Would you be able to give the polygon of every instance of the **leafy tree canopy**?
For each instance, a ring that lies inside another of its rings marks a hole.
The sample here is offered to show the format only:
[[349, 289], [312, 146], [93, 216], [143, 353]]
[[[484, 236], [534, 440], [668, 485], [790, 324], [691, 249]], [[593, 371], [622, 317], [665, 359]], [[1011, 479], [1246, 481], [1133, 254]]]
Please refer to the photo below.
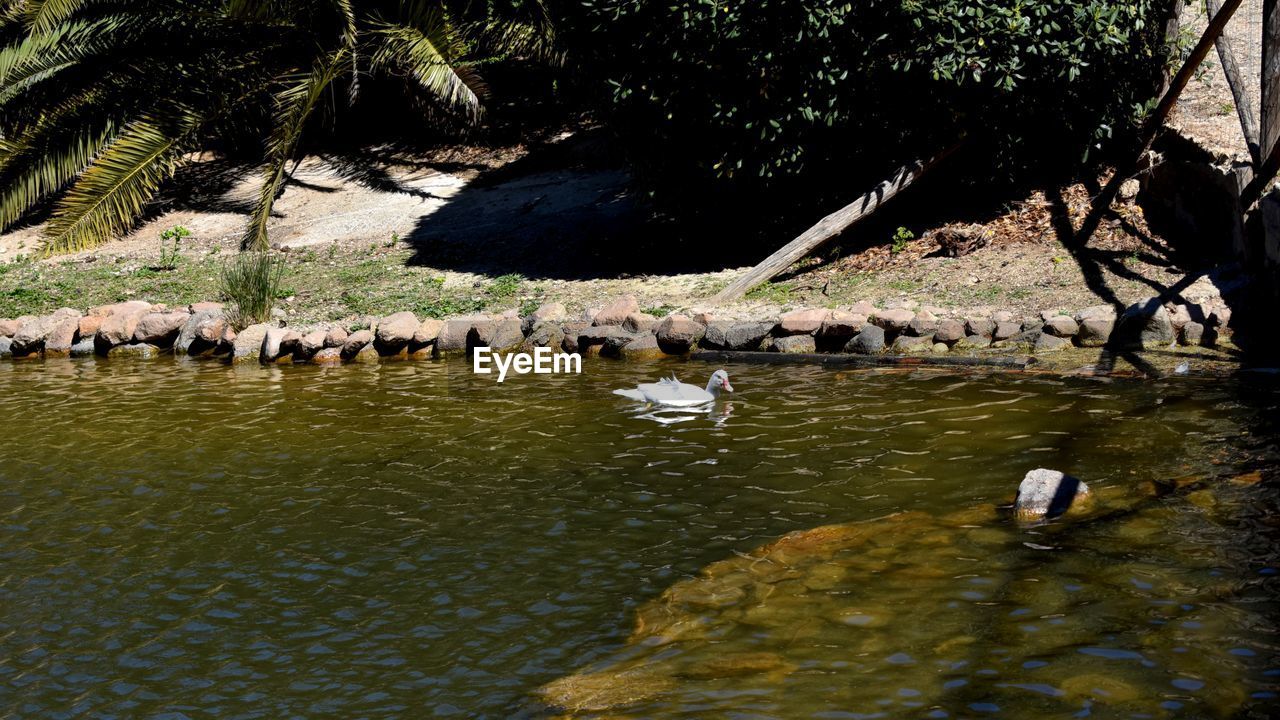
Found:
[[706, 202], [706, 191], [796, 193], [833, 177], [858, 182], [884, 175], [892, 164], [927, 155], [966, 137], [983, 147], [995, 170], [981, 180], [1008, 179], [1031, 167], [1079, 162], [1113, 135], [1131, 129], [1155, 90], [1167, 58], [1161, 21], [1172, 0], [750, 0], [581, 0], [581, 7], [568, 9], [568, 32], [579, 63], [607, 89], [610, 122], [626, 137], [638, 163], [677, 206], [684, 197]]

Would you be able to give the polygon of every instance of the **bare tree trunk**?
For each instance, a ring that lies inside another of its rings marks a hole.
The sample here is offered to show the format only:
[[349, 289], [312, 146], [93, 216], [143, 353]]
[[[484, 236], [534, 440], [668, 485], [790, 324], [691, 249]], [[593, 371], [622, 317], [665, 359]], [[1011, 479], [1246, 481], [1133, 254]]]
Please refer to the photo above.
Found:
[[[1216, 48], [1226, 79], [1231, 90], [1244, 137], [1255, 169], [1262, 165], [1262, 157], [1258, 116], [1252, 106], [1250, 95], [1237, 62], [1235, 54], [1228, 36], [1224, 33], [1216, 39]], [[1206, 0], [1207, 15], [1211, 20], [1221, 9], [1221, 0]]]
[[752, 289], [777, 275], [824, 243], [873, 213], [954, 151], [957, 146], [953, 146], [945, 151], [925, 161], [916, 161], [900, 167], [887, 179], [851, 203], [825, 217], [789, 243], [765, 259], [712, 298], [713, 302], [726, 302], [738, 299]]

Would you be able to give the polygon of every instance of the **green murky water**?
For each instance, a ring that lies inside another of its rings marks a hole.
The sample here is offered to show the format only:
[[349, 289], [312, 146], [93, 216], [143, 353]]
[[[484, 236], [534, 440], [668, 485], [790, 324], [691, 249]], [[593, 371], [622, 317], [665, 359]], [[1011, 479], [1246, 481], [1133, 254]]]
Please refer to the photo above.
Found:
[[[500, 386], [464, 372], [462, 363], [270, 369], [162, 362], [145, 366], [94, 361], [0, 366], [0, 718], [538, 717], [556, 702], [587, 716], [793, 718], [918, 717], [1268, 717], [1280, 706], [1280, 519], [1272, 483], [1213, 482], [1092, 521], [1021, 531], [975, 506], [1006, 501], [1026, 470], [1042, 466], [1072, 471], [1102, 491], [1132, 497], [1153, 481], [1276, 468], [1280, 391], [1263, 382], [1182, 380], [1146, 383], [1006, 375], [840, 373], [814, 368], [729, 367], [737, 394], [726, 409], [672, 423], [641, 415], [607, 391], [656, 376], [661, 368], [589, 361], [582, 377], [516, 377]], [[799, 540], [757, 551], [788, 532], [843, 523], [836, 546]], [[693, 363], [677, 369], [700, 382], [711, 369]]]

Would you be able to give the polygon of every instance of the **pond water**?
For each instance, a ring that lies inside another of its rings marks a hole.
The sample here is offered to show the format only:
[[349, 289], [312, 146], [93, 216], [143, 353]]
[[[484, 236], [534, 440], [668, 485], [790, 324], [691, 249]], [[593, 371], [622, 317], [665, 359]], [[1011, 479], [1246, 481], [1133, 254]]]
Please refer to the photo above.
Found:
[[[700, 384], [712, 369], [696, 363], [661, 366], [588, 361], [582, 376], [520, 376], [499, 385], [455, 362], [331, 368], [88, 361], [0, 366], [0, 717], [17, 718], [539, 717], [558, 701], [585, 716], [794, 718], [1030, 716], [1153, 717], [1268, 717], [1280, 707], [1280, 511], [1271, 482], [1229, 481], [1237, 473], [1277, 467], [1280, 390], [1263, 380], [1112, 381], [1045, 376], [827, 370], [807, 367], [729, 366], [737, 393], [725, 408], [672, 423], [637, 412], [610, 391], [672, 370]], [[1008, 501], [1024, 473], [1037, 466], [1068, 470], [1101, 491], [1136, 497], [1153, 481], [1202, 476], [1206, 482], [1097, 520], [1020, 530], [979, 507]], [[708, 584], [744, 571], [747, 554], [789, 532], [844, 522], [862, 539], [841, 551], [795, 556], [796, 574], [765, 579], [725, 600]], [[695, 631], [653, 636], [654, 611]], [[576, 677], [603, 685], [548, 695]]]

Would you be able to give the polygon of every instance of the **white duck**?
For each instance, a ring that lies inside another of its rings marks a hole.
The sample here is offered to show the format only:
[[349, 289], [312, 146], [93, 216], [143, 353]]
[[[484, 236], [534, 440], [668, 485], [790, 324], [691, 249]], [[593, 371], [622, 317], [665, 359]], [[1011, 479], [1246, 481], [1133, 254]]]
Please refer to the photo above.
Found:
[[713, 373], [705, 389], [681, 382], [674, 377], [661, 379], [658, 383], [640, 384], [634, 389], [619, 389], [612, 391], [616, 394], [639, 402], [668, 407], [693, 407], [713, 403], [722, 391], [732, 393], [733, 389], [729, 382], [727, 373], [722, 369]]

